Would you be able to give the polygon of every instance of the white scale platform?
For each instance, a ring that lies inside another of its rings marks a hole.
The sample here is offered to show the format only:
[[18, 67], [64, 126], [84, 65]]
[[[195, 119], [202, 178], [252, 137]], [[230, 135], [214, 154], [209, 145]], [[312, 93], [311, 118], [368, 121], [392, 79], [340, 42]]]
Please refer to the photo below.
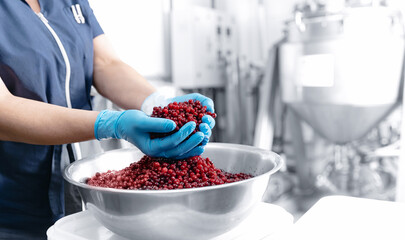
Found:
[[[293, 216], [282, 208], [272, 204], [264, 203], [260, 203], [248, 217], [239, 225], [235, 229], [209, 240], [272, 240], [274, 236], [280, 234], [293, 226]], [[83, 211], [63, 218], [57, 221], [47, 232], [48, 240], [126, 240], [126, 239], [117, 235], [101, 225], [92, 215], [89, 211]], [[141, 239], [134, 239], [137, 240], [143, 240]]]

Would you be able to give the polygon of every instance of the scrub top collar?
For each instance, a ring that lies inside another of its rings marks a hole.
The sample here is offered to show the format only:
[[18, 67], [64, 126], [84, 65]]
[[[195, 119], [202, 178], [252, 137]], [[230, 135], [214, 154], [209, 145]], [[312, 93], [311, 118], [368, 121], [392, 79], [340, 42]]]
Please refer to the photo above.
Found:
[[[43, 0], [38, 0], [38, 1], [40, 8], [40, 13], [42, 13], [45, 17], [46, 15], [46, 6], [47, 5], [43, 4]], [[19, 0], [22, 2], [31, 10], [36, 14], [38, 14], [32, 10], [30, 6], [27, 2], [26, 0]]]

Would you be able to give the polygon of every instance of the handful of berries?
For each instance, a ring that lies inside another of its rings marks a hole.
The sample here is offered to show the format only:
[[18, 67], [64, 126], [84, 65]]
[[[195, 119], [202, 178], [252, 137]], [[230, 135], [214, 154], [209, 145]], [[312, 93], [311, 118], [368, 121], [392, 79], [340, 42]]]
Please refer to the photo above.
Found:
[[154, 107], [152, 112], [151, 117], [164, 118], [169, 119], [174, 121], [176, 125], [176, 129], [169, 133], [152, 133], [150, 138], [159, 138], [167, 136], [172, 134], [180, 129], [184, 125], [188, 122], [194, 121], [196, 123], [196, 127], [193, 133], [197, 132], [199, 126], [202, 122], [202, 118], [206, 115], [210, 115], [211, 117], [216, 118], [217, 114], [207, 111], [207, 106], [202, 106], [200, 101], [195, 101], [191, 99], [187, 101], [178, 103], [176, 102], [171, 103], [164, 107]]
[[[226, 172], [220, 169], [216, 168], [209, 158], [204, 158], [197, 156], [182, 160], [176, 160], [152, 157], [145, 155], [140, 161], [132, 163], [130, 166], [118, 171], [108, 171], [104, 173], [97, 173], [91, 178], [87, 179], [87, 184], [94, 186], [122, 189], [161, 190], [191, 188], [218, 185], [244, 180], [253, 176], [243, 173], [239, 173], [235, 174]], [[151, 117], [164, 118], [175, 121], [176, 129], [169, 133], [151, 133], [151, 138], [161, 138], [172, 134], [177, 131], [188, 122], [193, 121], [197, 124], [193, 133], [197, 132], [204, 116], [209, 115], [216, 119], [216, 114], [208, 111], [206, 106], [202, 106], [200, 101], [188, 100], [189, 101], [179, 103], [175, 102], [171, 103], [164, 107], [154, 107]]]

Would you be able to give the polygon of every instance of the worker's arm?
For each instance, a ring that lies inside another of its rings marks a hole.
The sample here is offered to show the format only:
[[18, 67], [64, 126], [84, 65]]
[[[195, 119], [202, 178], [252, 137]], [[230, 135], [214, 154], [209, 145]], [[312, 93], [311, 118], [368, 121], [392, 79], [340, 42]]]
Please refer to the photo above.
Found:
[[[113, 49], [111, 44], [105, 35], [103, 34], [97, 37], [93, 40], [94, 50], [94, 80], [93, 84], [99, 93], [124, 109], [140, 109], [146, 98], [157, 90], [144, 78], [131, 67], [122, 61], [117, 55]], [[189, 99], [199, 100], [209, 111], [214, 112], [214, 105], [212, 100], [200, 94], [195, 93], [177, 97], [172, 99], [174, 101], [186, 101]], [[149, 102], [158, 104], [157, 100]], [[209, 122], [214, 122], [211, 118]]]
[[[150, 115], [154, 106], [162, 106], [166, 105], [170, 102], [177, 101], [177, 102], [184, 101], [191, 99], [200, 101], [206, 107], [208, 111], [214, 112], [214, 105], [212, 100], [198, 93], [190, 94], [169, 99], [164, 99], [157, 93], [155, 88], [147, 82], [144, 78], [128, 65], [121, 61], [114, 51], [111, 44], [105, 35], [103, 34], [93, 39], [94, 51], [94, 80], [93, 84], [101, 95], [109, 99], [119, 106], [125, 109], [140, 109]], [[199, 129], [204, 133], [205, 137], [203, 144], [204, 146], [208, 141], [208, 139], [211, 135], [211, 129], [215, 126], [215, 121], [212, 117], [207, 115], [203, 120], [203, 124], [201, 124]]]
[[0, 80], [0, 140], [21, 142], [35, 144], [42, 144], [51, 145], [82, 141], [94, 139], [94, 125], [98, 112], [70, 109], [37, 101], [27, 99], [14, 96], [10, 93], [1, 79]]
[[[35, 144], [42, 144], [51, 145], [82, 141], [94, 139], [94, 124], [99, 112], [71, 109], [14, 96], [10, 93], [2, 81], [0, 79], [0, 140], [21, 142]], [[135, 71], [119, 60], [111, 49], [111, 47], [103, 35], [94, 40], [95, 56], [94, 55], [95, 63], [94, 69], [95, 77], [95, 84], [100, 92], [105, 96], [124, 108], [139, 108], [145, 98], [152, 93], [155, 89]]]
[[119, 106], [125, 109], [141, 109], [141, 105], [147, 97], [157, 90], [150, 84], [138, 73], [132, 68], [121, 60], [114, 51], [111, 44], [104, 34], [103, 34], [93, 39], [94, 47], [94, 81], [93, 83], [98, 92], [103, 96], [109, 99]]
[[150, 138], [149, 132], [171, 132], [175, 127], [174, 122], [167, 119], [153, 118], [149, 117], [143, 112], [136, 110], [131, 110], [122, 112], [116, 111], [104, 111], [101, 113], [93, 111], [70, 109], [37, 101], [27, 99], [14, 96], [10, 93], [3, 82], [0, 77], [0, 141], [12, 141], [43, 145], [52, 145], [89, 140], [94, 139], [96, 134], [98, 139], [107, 138], [113, 138], [124, 139], [134, 144], [146, 154], [153, 156], [172, 158], [177, 157], [181, 157], [186, 158], [191, 156], [200, 155], [204, 150], [202, 146], [198, 146], [203, 140], [205, 136], [201, 133], [196, 133], [189, 139], [184, 141], [195, 128], [195, 122], [189, 123], [184, 126], [177, 132], [165, 138], [155, 139]]
[[[195, 130], [195, 123], [189, 123], [185, 125], [177, 132], [164, 138], [151, 139], [149, 133], [154, 132], [170, 133], [176, 127], [173, 121], [166, 119], [151, 118], [143, 112], [136, 110], [131, 110], [122, 112], [108, 111], [98, 112], [70, 109], [14, 96], [9, 92], [4, 83], [0, 80], [0, 140], [12, 141], [36, 144], [54, 145], [93, 139], [113, 138], [124, 139], [134, 144], [146, 154], [152, 156], [172, 158], [186, 158], [192, 156], [199, 155], [203, 152], [205, 140], [211, 133], [214, 122], [206, 118], [208, 123], [204, 132], [197, 132], [187, 140], [184, 140]], [[104, 35], [101, 35], [94, 40], [94, 84], [100, 93], [122, 107], [129, 109], [140, 109], [145, 99], [156, 90], [134, 70], [118, 59]], [[198, 94], [192, 94], [184, 98], [200, 99], [208, 105], [212, 105], [212, 101], [204, 101], [208, 98]]]

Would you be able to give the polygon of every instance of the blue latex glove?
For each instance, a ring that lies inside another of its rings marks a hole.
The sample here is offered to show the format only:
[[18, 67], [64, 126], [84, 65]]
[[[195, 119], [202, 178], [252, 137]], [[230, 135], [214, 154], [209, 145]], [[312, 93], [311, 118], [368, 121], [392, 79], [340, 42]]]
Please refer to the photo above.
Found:
[[[207, 111], [214, 112], [215, 110], [213, 101], [209, 98], [203, 95], [198, 93], [194, 93], [176, 97], [172, 98], [166, 98], [157, 92], [155, 92], [146, 98], [141, 108], [145, 113], [150, 114], [154, 106], [165, 106], [172, 102], [182, 102], [187, 101], [191, 99], [200, 101], [202, 105], [207, 107]], [[202, 118], [202, 122], [199, 126], [199, 130], [204, 133], [205, 136], [201, 146], [205, 146], [209, 141], [209, 139], [212, 134], [212, 129], [215, 125], [215, 119], [208, 115], [206, 115]]]
[[162, 138], [150, 139], [150, 132], [161, 133], [167, 133], [173, 131], [176, 126], [172, 120], [159, 118], [154, 118], [147, 116], [144, 112], [136, 110], [118, 111], [112, 111], [106, 110], [99, 113], [94, 128], [95, 136], [98, 140], [108, 138], [124, 139], [130, 142], [140, 149], [144, 154], [154, 157], [158, 157], [182, 159], [203, 154], [204, 146], [199, 146], [203, 141], [205, 137], [202, 132], [198, 132], [192, 135], [188, 140], [184, 141], [194, 130], [196, 125], [193, 121], [186, 124], [177, 132], [169, 136]]

